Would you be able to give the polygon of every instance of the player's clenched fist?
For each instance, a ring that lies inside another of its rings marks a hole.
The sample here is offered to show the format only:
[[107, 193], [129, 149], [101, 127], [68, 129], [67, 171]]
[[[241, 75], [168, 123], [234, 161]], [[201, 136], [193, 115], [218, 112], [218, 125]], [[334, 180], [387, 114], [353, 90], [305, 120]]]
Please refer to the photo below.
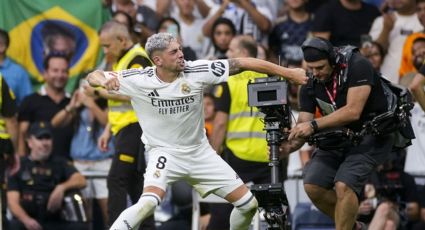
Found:
[[115, 91], [119, 90], [120, 85], [117, 77], [113, 76], [115, 77], [112, 77], [108, 78], [106, 82], [104, 83], [104, 87], [108, 90], [113, 90]]

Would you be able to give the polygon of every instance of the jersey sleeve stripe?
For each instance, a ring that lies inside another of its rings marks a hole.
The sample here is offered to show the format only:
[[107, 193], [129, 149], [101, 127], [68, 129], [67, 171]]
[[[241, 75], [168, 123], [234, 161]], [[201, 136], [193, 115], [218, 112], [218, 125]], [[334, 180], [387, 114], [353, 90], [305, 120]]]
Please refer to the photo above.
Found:
[[209, 71], [209, 69], [207, 68], [203, 69], [184, 69], [184, 72], [190, 71], [188, 72], [193, 71]]
[[185, 70], [184, 73], [196, 73], [209, 72], [208, 69], [206, 70]]
[[185, 67], [184, 71], [185, 73], [198, 72], [208, 72], [209, 70], [209, 68], [207, 64], [203, 64], [201, 65], [193, 66], [189, 66]]
[[143, 72], [138, 69], [131, 69], [129, 70], [124, 70], [122, 73], [122, 77], [127, 77], [140, 74]]
[[206, 65], [200, 65], [196, 66], [186, 66], [185, 69], [208, 69], [208, 66]]
[[197, 65], [189, 65], [191, 66], [187, 65], [186, 68], [191, 68], [202, 67], [206, 67], [209, 65], [207, 64], [201, 64]]

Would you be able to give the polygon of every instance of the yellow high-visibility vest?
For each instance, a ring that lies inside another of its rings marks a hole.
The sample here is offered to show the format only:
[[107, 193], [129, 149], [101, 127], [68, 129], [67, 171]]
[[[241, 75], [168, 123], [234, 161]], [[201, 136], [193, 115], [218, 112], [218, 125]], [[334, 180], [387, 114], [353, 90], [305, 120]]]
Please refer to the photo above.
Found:
[[[5, 121], [1, 115], [0, 113], [0, 138], [3, 139], [10, 139], [10, 135], [8, 134], [6, 130], [6, 126]], [[2, 94], [3, 96], [3, 78], [0, 72], [0, 110], [2, 107], [3, 99]], [[10, 91], [9, 93], [11, 93]]]
[[266, 137], [266, 133], [264, 130], [264, 124], [261, 120], [265, 116], [256, 109], [258, 108], [252, 108], [252, 115], [251, 113], [251, 109], [248, 105], [247, 85], [250, 80], [252, 81], [256, 78], [267, 77], [267, 75], [251, 71], [245, 71], [243, 72], [228, 78], [228, 84], [231, 100], [226, 138], [226, 145], [233, 153], [237, 157], [244, 160], [258, 162], [269, 162]]
[[[113, 100], [108, 100], [108, 109], [109, 107], [108, 117], [111, 128], [112, 133], [115, 135], [124, 127], [132, 123], [138, 122], [138, 120], [135, 111], [134, 111], [130, 102], [125, 102]], [[131, 49], [127, 51], [121, 59], [117, 62], [112, 67], [114, 71], [124, 70], [132, 68], [136, 68], [145, 67], [140, 64], [133, 64], [129, 66], [135, 57], [140, 56], [144, 56], [152, 63], [143, 47], [142, 48], [139, 44], [135, 44]]]

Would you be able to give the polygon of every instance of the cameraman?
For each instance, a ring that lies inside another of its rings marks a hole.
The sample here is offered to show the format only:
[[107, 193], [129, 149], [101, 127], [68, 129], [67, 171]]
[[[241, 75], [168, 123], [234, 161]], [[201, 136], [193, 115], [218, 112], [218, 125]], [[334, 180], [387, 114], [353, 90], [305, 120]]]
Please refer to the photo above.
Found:
[[[301, 147], [310, 135], [331, 129], [338, 129], [347, 128], [357, 132], [362, 128], [362, 123], [369, 120], [375, 116], [387, 111], [387, 101], [380, 83], [379, 75], [375, 73], [372, 66], [368, 60], [357, 52], [352, 52], [351, 56], [344, 55], [340, 52], [344, 47], [335, 48], [326, 40], [318, 38], [312, 38], [303, 43], [302, 48], [307, 67], [313, 75], [308, 84], [303, 86], [300, 91], [300, 112], [296, 126], [291, 129], [288, 141], [281, 145], [281, 157]], [[344, 141], [335, 137], [325, 138], [328, 144], [317, 144], [317, 148], [304, 170], [304, 189], [316, 207], [335, 220], [336, 229], [344, 229], [361, 228], [361, 224], [355, 222], [359, 201], [358, 197], [364, 185], [374, 168], [385, 161], [392, 148], [394, 139], [390, 133], [382, 136], [365, 136], [359, 144], [355, 146], [348, 141]], [[322, 117], [314, 119], [315, 108], [320, 110]], [[344, 57], [349, 60], [343, 63]]]
[[358, 219], [366, 223], [370, 223], [369, 226], [370, 229], [411, 229], [420, 218], [420, 210], [419, 199], [415, 182], [413, 177], [402, 170], [394, 166], [398, 165], [396, 160], [391, 160], [379, 166], [377, 170], [373, 172], [368, 183], [365, 187], [364, 192], [365, 199], [360, 203]]

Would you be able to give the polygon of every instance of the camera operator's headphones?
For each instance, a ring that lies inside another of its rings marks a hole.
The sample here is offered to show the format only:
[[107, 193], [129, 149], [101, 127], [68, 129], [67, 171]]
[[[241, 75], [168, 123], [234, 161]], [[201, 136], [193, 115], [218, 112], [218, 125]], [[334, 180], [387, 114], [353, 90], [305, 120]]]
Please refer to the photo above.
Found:
[[334, 49], [333, 45], [327, 40], [322, 38], [316, 37], [312, 37], [314, 38], [310, 38], [303, 42], [301, 48], [303, 52], [308, 48], [313, 48], [326, 53], [328, 57], [328, 59], [331, 65], [335, 65], [337, 62], [337, 54]]

